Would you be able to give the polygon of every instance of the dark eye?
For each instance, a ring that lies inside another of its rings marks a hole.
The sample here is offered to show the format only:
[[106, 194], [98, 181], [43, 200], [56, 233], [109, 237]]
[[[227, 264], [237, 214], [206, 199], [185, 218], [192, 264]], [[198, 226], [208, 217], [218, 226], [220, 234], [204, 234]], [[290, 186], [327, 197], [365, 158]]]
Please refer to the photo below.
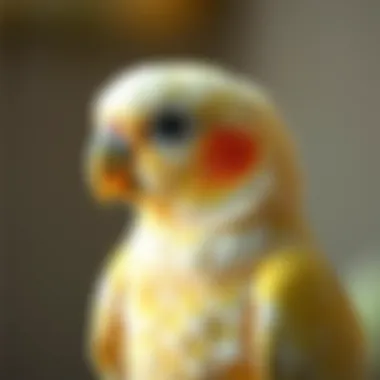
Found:
[[154, 116], [152, 123], [152, 134], [155, 139], [162, 142], [167, 143], [178, 143], [182, 142], [191, 136], [192, 131], [193, 127], [193, 121], [191, 117], [186, 112], [182, 110], [171, 109], [169, 110], [164, 110]]

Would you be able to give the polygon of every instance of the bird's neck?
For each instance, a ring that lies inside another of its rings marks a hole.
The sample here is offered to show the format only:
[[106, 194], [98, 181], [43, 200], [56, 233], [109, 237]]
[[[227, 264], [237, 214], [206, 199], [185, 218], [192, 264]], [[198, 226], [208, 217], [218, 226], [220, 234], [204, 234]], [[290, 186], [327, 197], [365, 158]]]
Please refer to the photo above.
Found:
[[258, 231], [264, 235], [263, 245], [263, 249], [272, 249], [286, 245], [309, 246], [314, 244], [312, 235], [310, 231], [308, 223], [303, 216], [301, 211], [290, 210], [277, 204], [269, 202], [263, 205], [259, 210], [255, 209], [249, 210], [235, 218], [227, 218], [224, 220], [218, 220], [214, 223], [204, 224], [202, 220], [192, 219], [188, 220], [181, 218], [169, 204], [164, 202], [152, 202], [147, 204], [142, 208], [144, 217], [156, 225], [171, 231], [172, 234], [178, 237], [191, 234], [198, 235], [218, 236], [225, 235], [254, 234]]
[[218, 279], [219, 284], [227, 283], [231, 280], [241, 284], [247, 284], [255, 267], [272, 252], [280, 248], [310, 246], [311, 240], [306, 223], [295, 212], [291, 213], [277, 206], [273, 207], [267, 205], [259, 212], [248, 212], [232, 222], [218, 225], [203, 226], [196, 223], [190, 225], [177, 218], [164, 204], [151, 205], [146, 209], [142, 209], [137, 219], [135, 238], [138, 246], [135, 250], [134, 260], [138, 265], [142, 263], [142, 269], [136, 272], [141, 274], [141, 270], [145, 271], [152, 267], [154, 273], [167, 273], [171, 270], [177, 272], [181, 270]]

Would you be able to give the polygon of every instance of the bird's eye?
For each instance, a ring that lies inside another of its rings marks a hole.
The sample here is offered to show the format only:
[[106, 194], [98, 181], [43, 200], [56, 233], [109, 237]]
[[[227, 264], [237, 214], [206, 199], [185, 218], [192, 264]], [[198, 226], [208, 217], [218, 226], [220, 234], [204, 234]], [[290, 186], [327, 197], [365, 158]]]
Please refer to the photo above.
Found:
[[172, 109], [161, 111], [161, 112], [155, 115], [152, 122], [152, 128], [151, 132], [154, 139], [160, 142], [172, 144], [178, 143], [182, 142], [191, 136], [193, 127], [193, 121], [191, 117], [186, 112], [182, 110]]

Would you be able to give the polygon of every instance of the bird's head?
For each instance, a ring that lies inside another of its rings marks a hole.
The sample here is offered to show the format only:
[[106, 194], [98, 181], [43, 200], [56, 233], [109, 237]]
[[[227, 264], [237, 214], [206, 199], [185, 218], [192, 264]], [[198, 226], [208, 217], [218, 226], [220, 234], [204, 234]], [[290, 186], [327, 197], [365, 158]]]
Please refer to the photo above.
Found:
[[94, 195], [101, 201], [119, 201], [131, 203], [139, 207], [160, 207], [195, 221], [203, 219], [210, 220], [234, 219], [248, 212], [256, 212], [270, 200], [282, 198], [289, 202], [298, 202], [299, 177], [291, 142], [273, 106], [260, 87], [244, 78], [214, 66], [194, 63], [163, 62], [143, 65], [121, 73], [102, 89], [93, 102], [92, 113], [93, 124], [85, 161], [87, 178]]

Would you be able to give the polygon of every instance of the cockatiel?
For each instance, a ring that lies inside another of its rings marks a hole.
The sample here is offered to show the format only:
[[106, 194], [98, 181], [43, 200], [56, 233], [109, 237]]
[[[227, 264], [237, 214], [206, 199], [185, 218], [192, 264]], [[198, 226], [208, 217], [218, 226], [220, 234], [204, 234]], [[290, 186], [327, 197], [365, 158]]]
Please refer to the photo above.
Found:
[[124, 234], [105, 266], [92, 300], [88, 334], [89, 352], [100, 379], [159, 380], [255, 379], [260, 380], [287, 379], [358, 380], [364, 379], [365, 363], [364, 346], [356, 317], [334, 274], [317, 250], [304, 217], [302, 202], [302, 188], [297, 158], [289, 134], [270, 99], [259, 86], [238, 75], [212, 65], [187, 62], [155, 62], [132, 68], [121, 73], [103, 87], [94, 100], [92, 109], [93, 127], [86, 152], [86, 177], [93, 193], [100, 202], [116, 201], [134, 206], [136, 217], [128, 235]]

